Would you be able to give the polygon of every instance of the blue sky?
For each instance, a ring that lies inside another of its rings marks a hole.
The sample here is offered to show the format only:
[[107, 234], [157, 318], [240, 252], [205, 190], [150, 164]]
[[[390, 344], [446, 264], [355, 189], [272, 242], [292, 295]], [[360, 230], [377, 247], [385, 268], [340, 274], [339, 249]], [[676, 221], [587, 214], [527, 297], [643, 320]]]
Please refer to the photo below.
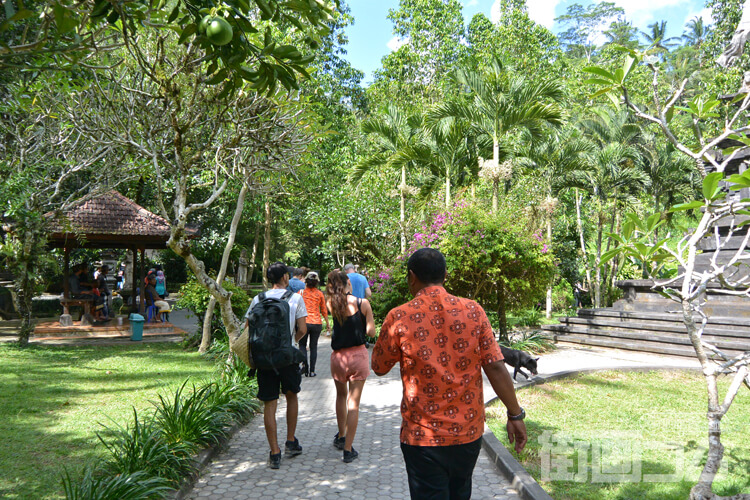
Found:
[[[365, 83], [370, 82], [372, 72], [380, 66], [381, 58], [391, 51], [391, 47], [395, 47], [391, 21], [386, 18], [389, 9], [398, 7], [398, 0], [348, 0], [356, 23], [347, 29], [350, 43], [347, 48], [348, 58], [353, 65], [366, 73]], [[661, 20], [667, 20], [669, 36], [681, 36], [685, 23], [697, 15], [703, 15], [705, 23], [710, 20], [710, 11], [704, 9], [705, 0], [614, 0], [616, 4], [625, 9], [627, 18], [638, 28], [645, 31], [648, 24]], [[554, 31], [558, 31], [553, 22], [554, 18], [564, 13], [569, 5], [576, 3], [587, 5], [593, 2], [586, 0], [527, 0], [531, 17]], [[477, 13], [482, 12], [492, 19], [500, 0], [461, 0], [464, 5], [464, 16], [467, 22]]]

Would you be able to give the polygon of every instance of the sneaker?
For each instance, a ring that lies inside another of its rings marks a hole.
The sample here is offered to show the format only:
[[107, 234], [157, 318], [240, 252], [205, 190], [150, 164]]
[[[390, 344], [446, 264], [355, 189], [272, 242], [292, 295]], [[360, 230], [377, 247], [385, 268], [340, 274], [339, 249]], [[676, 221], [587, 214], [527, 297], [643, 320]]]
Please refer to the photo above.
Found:
[[358, 452], [352, 447], [352, 451], [348, 451], [344, 450], [343, 453], [343, 462], [346, 463], [350, 463], [357, 458], [358, 458]]
[[339, 433], [337, 432], [334, 438], [333, 443], [334, 447], [340, 450], [343, 450], [345, 445], [345, 437], [339, 437]]
[[316, 377], [316, 373], [314, 372], [309, 372], [309, 377]]
[[268, 464], [269, 468], [274, 469], [279, 469], [280, 467], [282, 457], [280, 452], [277, 454], [273, 454], [272, 451], [269, 455]]
[[296, 436], [294, 441], [286, 441], [285, 448], [285, 456], [289, 457], [293, 457], [298, 455], [302, 453], [302, 448], [299, 443], [298, 438], [297, 440]]

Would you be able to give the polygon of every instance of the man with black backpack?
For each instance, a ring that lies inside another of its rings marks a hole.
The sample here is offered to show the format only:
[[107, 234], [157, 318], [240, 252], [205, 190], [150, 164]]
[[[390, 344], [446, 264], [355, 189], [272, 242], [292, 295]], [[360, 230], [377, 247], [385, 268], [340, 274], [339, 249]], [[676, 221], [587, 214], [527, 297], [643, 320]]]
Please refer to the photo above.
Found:
[[264, 402], [264, 425], [270, 448], [268, 464], [271, 469], [279, 469], [281, 462], [281, 450], [278, 444], [277, 433], [276, 413], [279, 394], [283, 391], [287, 404], [287, 437], [285, 445], [285, 456], [290, 457], [298, 455], [303, 451], [295, 435], [298, 413], [298, 402], [297, 395], [301, 388], [301, 377], [300, 364], [304, 359], [302, 353], [293, 345], [293, 341], [299, 341], [306, 333], [306, 323], [307, 311], [301, 295], [293, 293], [287, 290], [289, 279], [286, 266], [279, 261], [269, 266], [266, 274], [269, 282], [273, 284], [272, 289], [255, 296], [245, 316], [248, 326], [250, 349], [254, 363], [257, 369], [258, 399]]

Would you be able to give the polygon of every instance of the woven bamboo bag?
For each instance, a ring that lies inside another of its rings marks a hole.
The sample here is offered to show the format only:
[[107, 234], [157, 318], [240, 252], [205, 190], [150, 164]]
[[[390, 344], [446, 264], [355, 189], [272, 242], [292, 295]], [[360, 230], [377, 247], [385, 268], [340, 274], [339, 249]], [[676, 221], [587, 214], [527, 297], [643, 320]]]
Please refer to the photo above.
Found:
[[240, 334], [230, 339], [230, 350], [236, 354], [249, 368], [254, 369], [255, 367], [249, 345], [249, 329], [246, 321], [240, 332]]

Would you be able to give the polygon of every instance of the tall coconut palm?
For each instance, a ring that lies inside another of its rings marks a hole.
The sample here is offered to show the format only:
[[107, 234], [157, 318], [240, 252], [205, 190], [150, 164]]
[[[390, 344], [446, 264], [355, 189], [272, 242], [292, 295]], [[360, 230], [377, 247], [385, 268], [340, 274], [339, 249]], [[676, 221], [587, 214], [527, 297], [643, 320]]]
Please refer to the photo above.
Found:
[[641, 34], [651, 47], [653, 52], [663, 54], [677, 45], [678, 37], [666, 37], [667, 21], [660, 21], [648, 25], [649, 32], [641, 32]]
[[[431, 126], [444, 119], [456, 118], [466, 120], [479, 134], [487, 137], [492, 143], [492, 161], [488, 168], [500, 171], [502, 158], [509, 155], [513, 148], [511, 136], [515, 131], [526, 130], [533, 139], [539, 137], [548, 125], [561, 126], [563, 113], [560, 104], [564, 94], [562, 85], [558, 80], [529, 79], [512, 71], [504, 66], [499, 57], [495, 56], [484, 70], [464, 67], [457, 69], [454, 75], [456, 82], [467, 90], [462, 99], [454, 99], [436, 105], [428, 114], [427, 122]], [[493, 211], [497, 211], [497, 202], [499, 194], [499, 182], [495, 181], [493, 185]]]
[[593, 118], [580, 122], [580, 128], [584, 135], [593, 144], [592, 152], [588, 154], [588, 167], [571, 173], [565, 180], [567, 186], [581, 189], [588, 193], [595, 217], [596, 228], [595, 251], [593, 267], [595, 274], [592, 284], [595, 307], [602, 307], [602, 284], [607, 282], [602, 276], [601, 258], [603, 251], [603, 238], [605, 225], [609, 222], [610, 232], [614, 232], [622, 209], [638, 202], [637, 196], [649, 186], [649, 178], [640, 166], [640, 151], [638, 146], [641, 141], [641, 129], [625, 111], [595, 110]]
[[422, 118], [414, 116], [409, 117], [394, 105], [387, 105], [379, 114], [363, 121], [361, 128], [364, 133], [374, 138], [376, 145], [376, 152], [364, 158], [356, 164], [350, 176], [350, 182], [358, 184], [367, 172], [380, 168], [392, 169], [400, 172], [401, 181], [397, 188], [400, 196], [400, 223], [401, 227], [400, 246], [402, 253], [406, 251], [406, 197], [413, 190], [406, 182], [407, 168], [414, 164], [403, 152], [417, 141]]
[[[557, 195], [569, 187], [566, 181], [572, 174], [588, 169], [587, 155], [592, 153], [595, 147], [592, 142], [583, 138], [578, 130], [571, 127], [550, 133], [542, 140], [534, 142], [527, 140], [521, 142], [527, 146], [518, 151], [519, 165], [525, 170], [527, 174], [537, 179], [537, 185], [543, 190], [546, 196], [542, 206], [545, 213], [548, 240], [552, 241], [552, 228], [553, 214], [557, 204]], [[547, 289], [546, 312], [546, 317], [551, 318], [552, 300], [552, 286]], [[585, 241], [582, 232], [582, 224], [579, 216], [579, 227], [583, 251], [585, 256]], [[591, 274], [588, 264], [586, 264], [587, 281], [591, 282]]]
[[710, 27], [704, 24], [703, 18], [700, 16], [696, 16], [687, 23], [686, 24], [685, 29], [681, 38], [686, 44], [699, 49], [701, 45], [705, 42], [710, 32]]

